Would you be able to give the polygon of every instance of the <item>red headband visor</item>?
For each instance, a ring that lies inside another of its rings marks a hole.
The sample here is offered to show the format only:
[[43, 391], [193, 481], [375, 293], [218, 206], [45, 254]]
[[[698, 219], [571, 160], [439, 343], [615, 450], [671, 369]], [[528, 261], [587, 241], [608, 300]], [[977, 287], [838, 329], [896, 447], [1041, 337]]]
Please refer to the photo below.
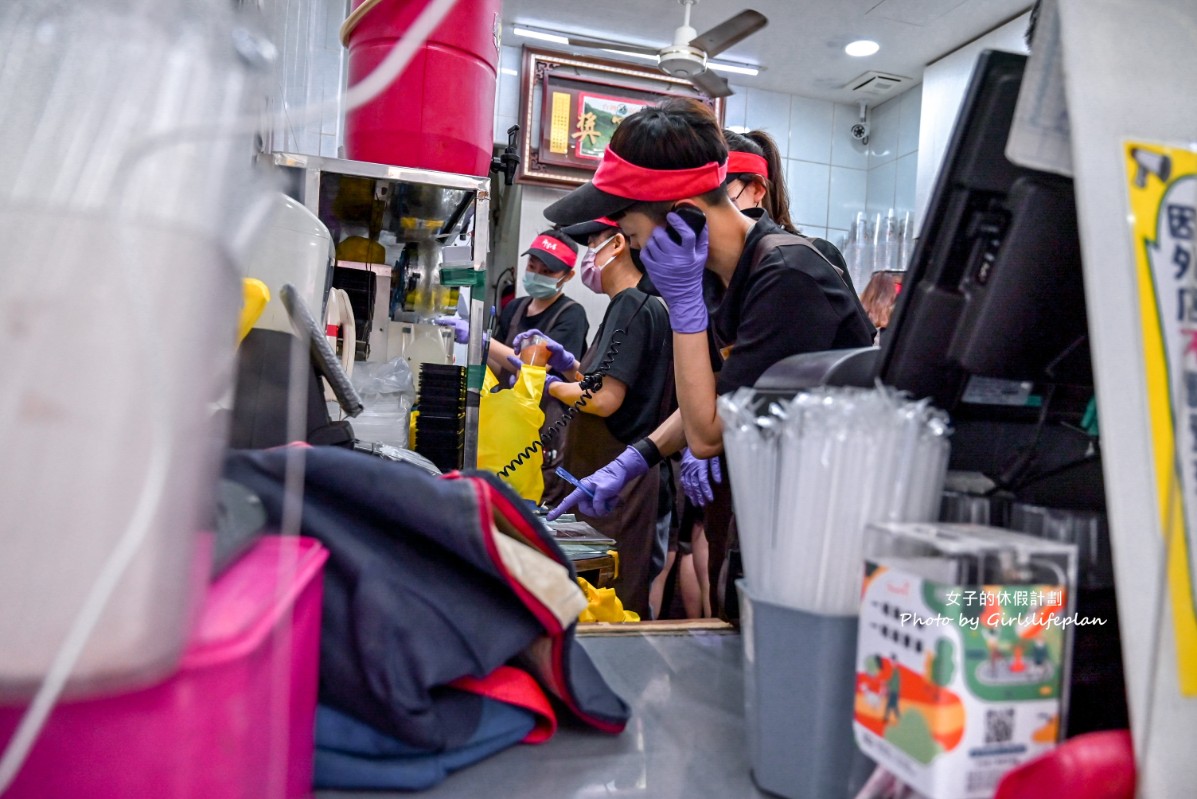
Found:
[[699, 167], [683, 169], [654, 169], [638, 166], [623, 159], [608, 146], [592, 181], [593, 186], [605, 193], [640, 202], [650, 202], [674, 200], [700, 195], [721, 186], [727, 174], [727, 162], [722, 163], [712, 162]]
[[547, 235], [539, 235], [532, 243], [529, 248], [529, 252], [542, 252], [558, 260], [570, 269], [575, 267], [577, 255], [575, 249], [557, 239]]
[[749, 152], [733, 151], [729, 154], [727, 174], [753, 174], [769, 179], [767, 160], [763, 157]]

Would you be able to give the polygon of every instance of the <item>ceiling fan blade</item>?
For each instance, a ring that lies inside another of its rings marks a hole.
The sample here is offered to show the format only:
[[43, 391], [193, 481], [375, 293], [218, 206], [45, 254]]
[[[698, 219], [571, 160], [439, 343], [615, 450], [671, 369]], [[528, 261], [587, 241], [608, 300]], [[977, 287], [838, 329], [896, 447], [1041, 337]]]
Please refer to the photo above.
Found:
[[708, 69], [708, 70], [690, 79], [691, 83], [702, 92], [712, 98], [725, 97], [734, 94], [726, 79]]
[[660, 48], [652, 48], [643, 46], [592, 39], [582, 38], [568, 35], [570, 46], [573, 46], [590, 49], [615, 50], [657, 57]]
[[765, 16], [754, 10], [745, 10], [701, 34], [691, 41], [690, 45], [704, 51], [709, 57], [713, 57], [765, 27], [768, 21]]

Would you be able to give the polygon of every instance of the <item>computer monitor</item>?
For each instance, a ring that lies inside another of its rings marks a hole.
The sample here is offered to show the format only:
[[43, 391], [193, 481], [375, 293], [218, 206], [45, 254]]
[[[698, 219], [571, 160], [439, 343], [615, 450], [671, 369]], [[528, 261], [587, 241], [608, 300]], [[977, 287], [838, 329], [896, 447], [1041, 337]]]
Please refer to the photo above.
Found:
[[873, 379], [931, 400], [950, 414], [954, 428], [951, 469], [980, 472], [1019, 499], [1088, 510], [1104, 510], [1104, 492], [1092, 420], [1095, 406], [1076, 211], [1072, 180], [1016, 165], [1004, 155], [1026, 62], [1022, 55], [987, 50], [978, 59], [925, 215], [907, 276], [877, 358]]
[[883, 338], [876, 376], [887, 384], [933, 400], [955, 419], [1035, 419], [1044, 411], [1079, 419], [1092, 394], [1080, 252], [1072, 180], [1015, 165], [1006, 158], [1005, 150], [1026, 61], [1022, 55], [987, 50], [979, 57], [925, 215], [924, 222], [890, 326]]

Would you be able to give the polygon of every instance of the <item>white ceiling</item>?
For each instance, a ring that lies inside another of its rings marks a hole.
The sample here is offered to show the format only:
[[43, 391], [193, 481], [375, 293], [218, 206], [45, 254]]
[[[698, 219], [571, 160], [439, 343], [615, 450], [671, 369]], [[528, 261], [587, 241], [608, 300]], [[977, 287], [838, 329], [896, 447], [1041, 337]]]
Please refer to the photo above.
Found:
[[[860, 99], [841, 87], [866, 71], [876, 70], [920, 81], [925, 66], [1029, 9], [1032, 0], [809, 0], [801, 3], [790, 0], [699, 0], [692, 13], [691, 25], [701, 33], [747, 7], [766, 15], [770, 24], [716, 58], [766, 67], [758, 76], [726, 75], [734, 86], [766, 89], [839, 102], [856, 102]], [[514, 37], [510, 27], [516, 23], [552, 31], [656, 47], [670, 43], [674, 29], [682, 24], [683, 10], [677, 0], [503, 0], [504, 44], [515, 45], [529, 44], [556, 49], [561, 46]], [[876, 40], [882, 47], [874, 56], [855, 58], [844, 54], [844, 44], [859, 38]], [[618, 58], [596, 50], [575, 51], [607, 58]]]

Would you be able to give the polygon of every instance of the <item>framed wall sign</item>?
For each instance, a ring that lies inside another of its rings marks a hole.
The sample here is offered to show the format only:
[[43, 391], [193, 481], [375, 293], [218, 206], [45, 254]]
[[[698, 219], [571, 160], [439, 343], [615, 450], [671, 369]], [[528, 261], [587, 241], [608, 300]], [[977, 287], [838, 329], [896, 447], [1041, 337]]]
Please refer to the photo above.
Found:
[[598, 165], [612, 134], [623, 118], [668, 96], [693, 97], [709, 105], [722, 125], [724, 110], [723, 98], [708, 98], [686, 81], [669, 76], [654, 68], [527, 47], [523, 47], [520, 115], [521, 161], [517, 175], [517, 182], [570, 188], [588, 180]]

